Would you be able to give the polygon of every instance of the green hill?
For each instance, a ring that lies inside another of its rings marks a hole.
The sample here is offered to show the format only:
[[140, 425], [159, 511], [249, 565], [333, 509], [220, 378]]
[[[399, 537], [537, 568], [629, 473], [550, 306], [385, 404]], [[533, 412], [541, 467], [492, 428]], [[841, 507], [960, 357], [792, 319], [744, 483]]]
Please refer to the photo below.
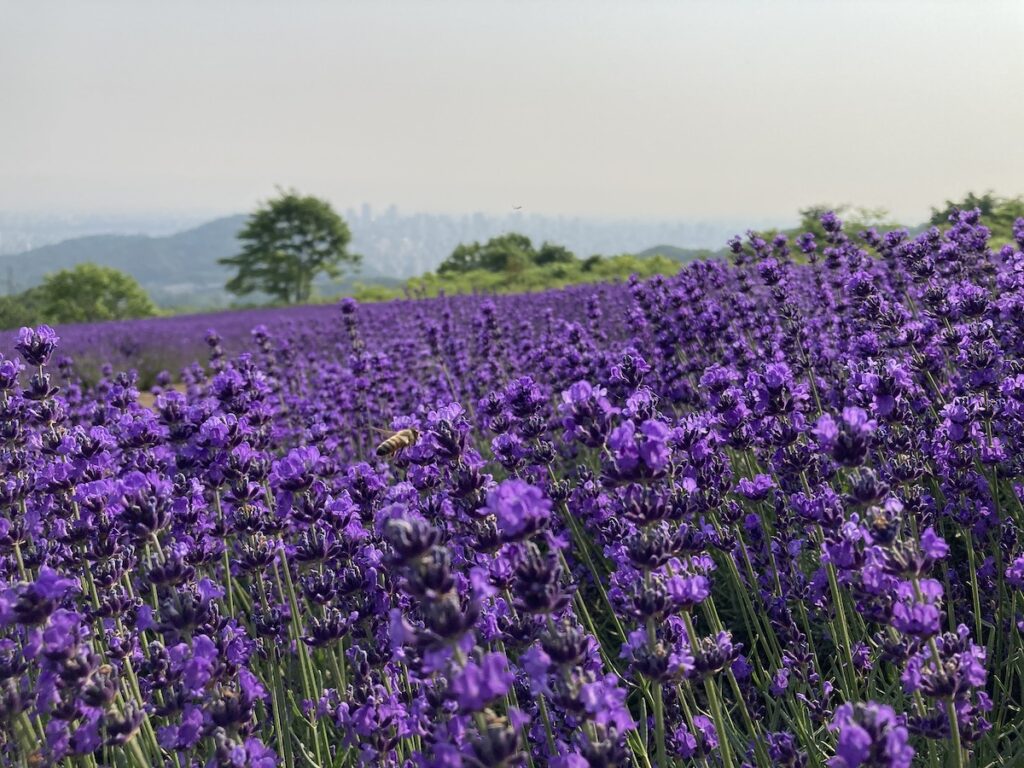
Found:
[[669, 259], [683, 263], [699, 259], [709, 258], [717, 255], [716, 252], [706, 249], [699, 249], [681, 248], [676, 246], [666, 245], [657, 245], [634, 254], [635, 258], [644, 259], [653, 257], [659, 255]]

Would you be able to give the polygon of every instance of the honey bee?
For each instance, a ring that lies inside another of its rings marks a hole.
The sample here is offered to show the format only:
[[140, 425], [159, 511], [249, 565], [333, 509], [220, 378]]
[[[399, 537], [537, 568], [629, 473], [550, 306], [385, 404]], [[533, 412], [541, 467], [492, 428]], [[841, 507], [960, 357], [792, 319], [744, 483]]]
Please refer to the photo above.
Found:
[[510, 724], [508, 718], [502, 715], [497, 714], [490, 708], [483, 709], [483, 718], [487, 724], [487, 728], [499, 729], [509, 727]]
[[895, 539], [899, 526], [898, 521], [890, 517], [882, 508], [876, 507], [872, 507], [868, 512], [872, 535], [875, 541], [882, 544], [886, 544], [890, 543]]
[[393, 456], [403, 449], [410, 447], [416, 443], [420, 432], [414, 428], [405, 428], [393, 433], [378, 445], [376, 449], [376, 454], [381, 457], [389, 457]]

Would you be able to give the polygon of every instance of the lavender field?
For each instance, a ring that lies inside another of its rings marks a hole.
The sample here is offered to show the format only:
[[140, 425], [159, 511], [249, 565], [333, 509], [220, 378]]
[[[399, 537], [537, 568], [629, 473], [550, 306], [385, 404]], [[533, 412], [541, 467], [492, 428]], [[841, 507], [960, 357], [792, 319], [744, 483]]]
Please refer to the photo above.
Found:
[[[58, 329], [26, 329], [4, 341], [0, 381], [0, 762], [5, 766], [317, 767], [378, 766], [582, 768], [1016, 766], [1024, 764], [1024, 539], [1024, 220], [1017, 221], [1016, 244], [995, 249], [977, 212], [963, 212], [943, 231], [846, 234], [836, 216], [822, 218], [827, 238], [735, 239], [732, 262], [695, 262], [671, 278], [530, 294], [274, 310]], [[410, 429], [416, 439], [392, 456], [377, 456], [380, 431]], [[152, 408], [143, 406], [133, 368], [158, 376]]]

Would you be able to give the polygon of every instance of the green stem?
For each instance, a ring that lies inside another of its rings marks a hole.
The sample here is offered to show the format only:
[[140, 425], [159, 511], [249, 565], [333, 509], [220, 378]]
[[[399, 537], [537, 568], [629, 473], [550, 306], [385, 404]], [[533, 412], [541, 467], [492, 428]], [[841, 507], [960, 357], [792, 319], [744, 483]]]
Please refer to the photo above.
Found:
[[653, 684], [653, 692], [655, 727], [655, 731], [657, 762], [659, 768], [668, 768], [665, 732], [664, 707], [662, 685], [658, 681]]
[[[831, 594], [836, 611], [845, 659], [843, 679], [847, 688], [846, 694], [849, 701], [858, 700], [859, 695], [854, 672], [855, 668], [852, 655], [852, 644], [847, 621], [843, 595], [839, 587], [834, 566], [830, 561], [826, 567]], [[818, 535], [822, 546], [824, 546], [824, 532], [818, 525]]]
[[724, 768], [731, 768], [733, 764], [729, 742], [729, 735], [726, 729], [717, 686], [712, 677], [707, 677], [704, 682], [705, 688], [707, 693], [718, 735], [719, 746]]
[[[704, 680], [705, 689], [712, 711], [712, 716], [715, 724], [722, 761], [724, 768], [732, 768], [733, 763], [729, 741], [729, 734], [726, 728], [717, 685], [709, 675]], [[691, 647], [697, 648], [699, 644], [699, 640], [689, 612], [683, 611], [682, 616], [690, 639]]]
[[234, 591], [232, 587], [232, 579], [229, 554], [228, 553], [228, 538], [222, 506], [219, 487], [214, 493], [215, 506], [219, 522], [225, 533], [224, 543], [223, 562], [226, 595], [227, 599], [227, 605], [230, 616], [236, 616], [234, 601]]
[[976, 641], [980, 644], [984, 643], [984, 637], [982, 633], [980, 599], [975, 558], [974, 544], [973, 537], [969, 528], [966, 528], [966, 547], [968, 559], [974, 616], [974, 624]]
[[[652, 686], [653, 704], [653, 712], [655, 720], [655, 735], [656, 757], [659, 768], [667, 768], [668, 764], [665, 735], [664, 706], [662, 686], [660, 682], [655, 681]], [[654, 617], [647, 618], [646, 627], [647, 639], [652, 653], [657, 646], [657, 636]], [[651, 574], [650, 570], [645, 570], [644, 578], [648, 588], [651, 583]]]
[[963, 768], [964, 764], [962, 748], [958, 722], [953, 698], [946, 699], [946, 710], [949, 721], [955, 757], [955, 764], [956, 768]]

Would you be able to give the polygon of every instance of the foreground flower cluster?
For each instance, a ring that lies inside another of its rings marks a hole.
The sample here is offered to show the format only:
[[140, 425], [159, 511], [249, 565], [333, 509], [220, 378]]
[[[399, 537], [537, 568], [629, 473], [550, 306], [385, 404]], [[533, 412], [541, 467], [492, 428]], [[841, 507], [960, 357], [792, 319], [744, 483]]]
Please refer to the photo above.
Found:
[[[1024, 694], [1024, 540], [1024, 252], [1024, 220], [1015, 246], [994, 250], [976, 213], [966, 212], [944, 232], [847, 235], [834, 215], [823, 218], [827, 239], [735, 240], [732, 263], [693, 263], [673, 278], [517, 297], [466, 297], [365, 307], [346, 301], [325, 320], [260, 324], [240, 355], [210, 332], [208, 363], [183, 369], [184, 393], [161, 383], [153, 408], [141, 406], [134, 374], [108, 371], [97, 385], [85, 386], [51, 328], [22, 329], [15, 356], [0, 361], [0, 764], [13, 766], [415, 766], [460, 767], [873, 766], [1020, 765]], [[415, 428], [417, 441], [388, 460], [375, 456], [379, 428]]]

